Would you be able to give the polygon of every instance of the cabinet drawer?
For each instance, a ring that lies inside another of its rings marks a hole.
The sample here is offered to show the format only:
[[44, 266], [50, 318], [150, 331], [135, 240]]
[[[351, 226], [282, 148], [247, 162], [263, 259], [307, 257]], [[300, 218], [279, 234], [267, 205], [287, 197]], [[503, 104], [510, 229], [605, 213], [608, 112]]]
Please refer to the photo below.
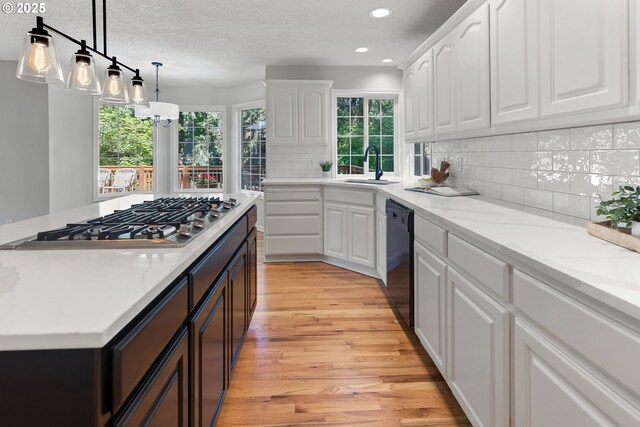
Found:
[[386, 203], [387, 199], [384, 197], [377, 194], [376, 193], [375, 199], [376, 209], [380, 212], [385, 213], [386, 211]]
[[342, 202], [351, 205], [355, 204], [369, 206], [374, 206], [374, 194], [371, 192], [347, 190], [332, 188], [326, 188], [324, 194], [324, 199], [327, 201]]
[[188, 292], [187, 279], [185, 278], [176, 285], [173, 290], [158, 302], [155, 306], [128, 334], [115, 344], [111, 351], [113, 363], [113, 375], [112, 379], [113, 395], [112, 394], [114, 412], [123, 403], [153, 364], [172, 337], [180, 327], [187, 316], [188, 308]]
[[446, 248], [447, 232], [443, 229], [415, 214], [414, 219], [414, 235], [415, 239], [437, 253], [443, 256], [447, 254]]
[[322, 231], [320, 215], [316, 216], [286, 216], [268, 217], [266, 221], [266, 227], [270, 236], [275, 235], [313, 234], [321, 234]]
[[265, 211], [267, 216], [272, 215], [284, 215], [315, 214], [319, 215], [321, 212], [321, 202], [318, 200], [310, 200], [308, 201], [267, 201]]
[[320, 200], [320, 189], [317, 187], [296, 187], [294, 188], [279, 188], [276, 190], [271, 190], [267, 189], [265, 192], [265, 200], [270, 201], [287, 201], [310, 200]]
[[267, 236], [265, 239], [265, 252], [270, 255], [280, 255], [315, 254], [322, 254], [322, 237], [318, 235], [316, 236]]
[[634, 332], [578, 302], [556, 291], [522, 272], [514, 271], [514, 306], [601, 369], [636, 393], [640, 395], [640, 371], [637, 367], [637, 362], [640, 357], [640, 336]]
[[232, 258], [238, 248], [246, 237], [247, 220], [244, 216], [216, 245], [190, 272], [192, 289], [190, 306], [195, 307], [203, 296], [221, 273], [225, 266]]
[[509, 296], [509, 265], [453, 235], [448, 234], [448, 257], [451, 260], [479, 282], [481, 284], [508, 300]]

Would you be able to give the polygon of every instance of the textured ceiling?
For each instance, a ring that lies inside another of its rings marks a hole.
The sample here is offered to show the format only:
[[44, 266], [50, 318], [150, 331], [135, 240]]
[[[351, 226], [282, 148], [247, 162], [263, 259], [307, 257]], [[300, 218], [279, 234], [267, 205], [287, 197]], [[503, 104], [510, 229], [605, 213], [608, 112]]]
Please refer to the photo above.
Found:
[[[382, 58], [396, 58], [395, 66], [404, 59], [463, 4], [465, 0], [184, 0], [135, 1], [131, 0], [111, 0], [107, 5], [109, 54], [116, 54], [118, 59], [141, 71], [147, 80], [152, 80], [153, 72], [150, 62], [156, 60], [166, 64], [161, 73], [161, 84], [187, 85], [233, 86], [264, 78], [264, 65], [382, 66]], [[45, 3], [47, 8], [43, 15], [46, 23], [76, 38], [86, 38], [91, 45], [91, 0], [50, 0]], [[0, 60], [17, 60], [25, 32], [35, 25], [35, 16], [0, 13]], [[75, 46], [59, 37], [56, 40], [65, 70]], [[370, 19], [369, 11], [379, 6], [393, 9], [391, 16], [383, 19]], [[353, 49], [360, 46], [370, 47], [371, 51], [365, 54], [354, 54]], [[107, 65], [105, 60], [99, 60], [101, 71]]]

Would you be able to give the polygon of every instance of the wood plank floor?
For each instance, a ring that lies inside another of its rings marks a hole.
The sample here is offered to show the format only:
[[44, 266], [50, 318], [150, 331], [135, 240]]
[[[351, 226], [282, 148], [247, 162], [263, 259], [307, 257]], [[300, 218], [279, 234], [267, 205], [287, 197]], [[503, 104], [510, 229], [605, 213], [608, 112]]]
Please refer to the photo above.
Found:
[[[397, 321], [375, 279], [322, 263], [258, 263], [258, 305], [243, 348], [217, 426], [282, 426], [286, 425], [379, 426], [470, 426], [468, 421], [437, 369], [412, 332], [405, 332]], [[262, 237], [260, 233], [258, 258], [262, 260]]]

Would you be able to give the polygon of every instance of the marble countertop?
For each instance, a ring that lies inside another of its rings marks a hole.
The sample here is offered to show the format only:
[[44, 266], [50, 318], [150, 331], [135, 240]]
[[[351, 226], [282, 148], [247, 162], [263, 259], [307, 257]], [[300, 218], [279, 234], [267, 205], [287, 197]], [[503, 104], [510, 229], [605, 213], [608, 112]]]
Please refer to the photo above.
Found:
[[[103, 346], [171, 283], [255, 203], [259, 193], [241, 193], [221, 196], [237, 198], [242, 204], [182, 248], [63, 250], [0, 250], [0, 350], [54, 349], [69, 348], [98, 348]], [[40, 231], [61, 227], [67, 223], [98, 217], [163, 195], [144, 194], [121, 197], [63, 212], [0, 226], [0, 245], [31, 236]]]
[[387, 185], [359, 184], [349, 183], [339, 179], [268, 179], [263, 182], [263, 186], [284, 185], [322, 185], [372, 189], [382, 196], [395, 199], [415, 210], [417, 214], [442, 224], [453, 233], [473, 239], [493, 249], [508, 258], [524, 264], [536, 270], [639, 320], [640, 318], [640, 254], [628, 250], [588, 235], [585, 228], [486, 201], [483, 197], [445, 197], [406, 191], [405, 188], [415, 186], [416, 180], [406, 180]]

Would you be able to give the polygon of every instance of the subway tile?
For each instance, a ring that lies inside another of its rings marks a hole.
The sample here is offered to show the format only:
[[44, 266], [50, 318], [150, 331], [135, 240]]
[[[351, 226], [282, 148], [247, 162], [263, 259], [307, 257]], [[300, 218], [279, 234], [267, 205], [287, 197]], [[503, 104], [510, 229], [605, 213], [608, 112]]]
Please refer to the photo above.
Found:
[[296, 161], [300, 160], [300, 154], [294, 153], [296, 154], [293, 153], [289, 154], [283, 154], [281, 155], [281, 159], [287, 161]]
[[479, 138], [475, 140], [475, 145], [476, 151], [491, 151], [492, 149], [492, 138], [490, 137], [485, 137], [483, 138]]
[[533, 207], [550, 211], [553, 210], [553, 192], [535, 189], [525, 189], [525, 205]]
[[323, 144], [322, 145], [316, 144], [311, 144], [309, 145], [308, 146], [308, 153], [313, 154], [324, 154], [330, 146]]
[[613, 177], [611, 176], [591, 174], [575, 173], [570, 174], [571, 192], [572, 194], [593, 197], [597, 197], [598, 195], [609, 196], [613, 190]]
[[517, 169], [524, 169], [524, 152], [518, 152], [512, 151], [510, 152], [505, 152], [501, 153], [501, 166], [503, 167]]
[[485, 182], [483, 185], [483, 194], [488, 197], [496, 198], [497, 199], [501, 199], [502, 195], [502, 185], [498, 183]]
[[635, 187], [640, 186], [640, 177], [638, 176], [615, 176], [614, 178], [613, 187], [616, 191], [621, 185], [624, 186], [631, 186]]
[[491, 143], [492, 151], [496, 151], [500, 152], [507, 151], [512, 151], [512, 139], [511, 135], [502, 135], [500, 136], [495, 136], [491, 138]]
[[537, 188], [538, 180], [537, 171], [531, 170], [514, 170], [512, 176], [512, 183], [517, 186], [529, 188]]
[[613, 175], [640, 175], [640, 150], [596, 150], [591, 152], [590, 165], [590, 171], [593, 173]]
[[491, 181], [496, 183], [507, 184], [512, 184], [512, 170], [504, 168], [493, 168], [491, 171]]
[[569, 193], [571, 188], [570, 183], [570, 177], [568, 173], [560, 172], [538, 172], [538, 189], [559, 192]]
[[291, 147], [291, 153], [306, 154], [309, 152], [308, 149], [308, 145], [306, 144], [296, 144]]
[[614, 125], [614, 132], [613, 149], [627, 149], [640, 148], [640, 122], [634, 122], [632, 123], [627, 123]]
[[507, 185], [502, 185], [502, 199], [507, 201], [520, 204], [524, 204], [524, 195], [525, 189], [521, 187], [517, 186]]
[[484, 182], [475, 180], [472, 180], [468, 181], [467, 186], [468, 188], [477, 192], [480, 194], [483, 194], [483, 188]]
[[476, 167], [474, 173], [474, 178], [475, 180], [484, 181], [491, 181], [492, 173], [492, 169], [485, 167]]
[[553, 193], [553, 211], [559, 213], [582, 218], [586, 219], [590, 219], [591, 215], [591, 198], [584, 196], [561, 193]]
[[613, 145], [613, 125], [603, 125], [605, 126], [585, 127], [571, 129], [570, 134], [570, 145], [572, 150], [612, 149]]
[[287, 153], [292, 153], [292, 146], [287, 144], [286, 145], [282, 144], [277, 144], [279, 145], [275, 145], [275, 149], [274, 152], [278, 154]]
[[538, 136], [536, 132], [517, 134], [512, 136], [512, 147], [513, 151], [536, 151], [538, 143]]
[[525, 169], [544, 170], [552, 170], [552, 151], [538, 151], [536, 152], [525, 152], [523, 156], [524, 167]]
[[589, 172], [590, 151], [555, 151], [553, 154], [553, 170], [556, 171], [583, 172]]
[[567, 129], [560, 130], [554, 130], [550, 131], [538, 132], [538, 150], [568, 150], [570, 146], [570, 131]]

